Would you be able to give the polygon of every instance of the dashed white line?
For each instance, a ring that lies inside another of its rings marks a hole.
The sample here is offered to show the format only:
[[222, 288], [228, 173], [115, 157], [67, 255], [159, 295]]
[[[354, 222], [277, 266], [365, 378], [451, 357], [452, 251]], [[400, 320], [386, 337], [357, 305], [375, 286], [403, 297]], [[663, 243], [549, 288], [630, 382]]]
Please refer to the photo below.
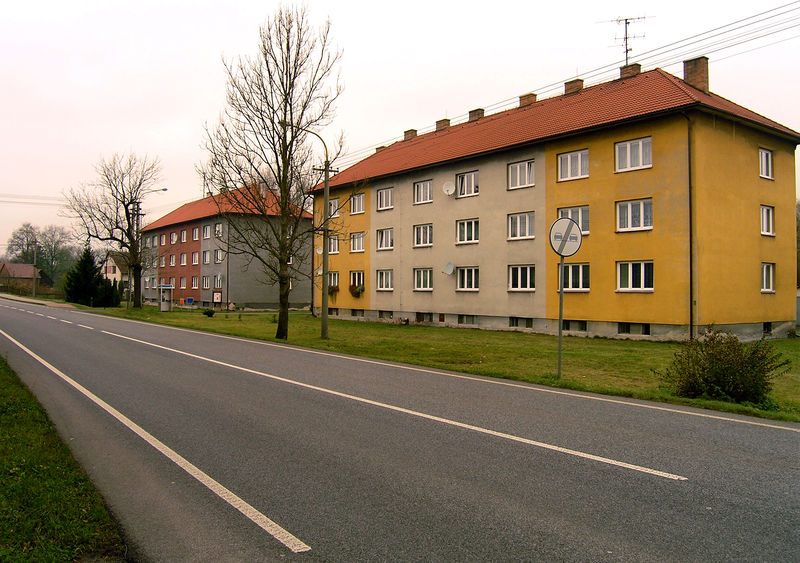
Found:
[[72, 321], [67, 320], [63, 319], [59, 319], [60, 321], [60, 322], [68, 324], [73, 324]]
[[138, 343], [211, 363], [278, 381], [366, 404], [468, 430], [570, 455], [581, 458], [673, 480], [683, 481], [688, 479], [682, 476], [617, 460], [541, 442], [437, 416], [345, 393], [322, 387], [301, 382], [191, 353], [119, 334], [103, 330], [103, 334]]
[[221, 498], [295, 553], [310, 551], [310, 547], [286, 530], [257, 510], [242, 499], [181, 456], [103, 400], [37, 355], [22, 344], [0, 329], [0, 333], [16, 345], [117, 420]]
[[78, 326], [85, 329], [91, 330], [95, 330], [93, 327], [81, 324], [77, 324], [77, 326]]
[[47, 318], [53, 320], [59, 320], [55, 317], [50, 315], [47, 315]]

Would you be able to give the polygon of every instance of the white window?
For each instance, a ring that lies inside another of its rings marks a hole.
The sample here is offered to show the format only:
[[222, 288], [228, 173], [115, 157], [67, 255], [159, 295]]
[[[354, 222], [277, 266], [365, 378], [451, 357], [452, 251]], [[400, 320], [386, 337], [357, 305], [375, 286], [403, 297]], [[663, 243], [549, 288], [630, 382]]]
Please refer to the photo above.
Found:
[[354, 194], [351, 199], [351, 215], [356, 214], [360, 214], [365, 212], [365, 193], [360, 193], [358, 194]]
[[192, 240], [199, 240], [199, 229], [200, 228], [196, 227], [192, 229]]
[[350, 285], [357, 287], [364, 287], [364, 271], [350, 271]]
[[195, 265], [199, 264], [199, 252], [193, 252], [192, 255], [192, 264]]
[[329, 288], [333, 288], [334, 287], [338, 288], [339, 286], [339, 272], [337, 271], [330, 271], [328, 272], [329, 280]]
[[558, 181], [585, 178], [589, 176], [589, 164], [588, 149], [566, 153], [558, 155]]
[[534, 238], [534, 211], [512, 214], [508, 214], [508, 239], [530, 239]]
[[223, 284], [223, 279], [222, 274], [219, 274], [219, 273], [214, 275], [214, 288], [216, 289], [220, 289], [223, 287], [222, 282]]
[[186, 277], [180, 277], [180, 289], [186, 289]]
[[414, 247], [428, 247], [433, 245], [433, 225], [429, 223], [430, 224], [414, 225]]
[[187, 257], [186, 253], [181, 253], [180, 258], [180, 265], [185, 266], [187, 263]]
[[620, 291], [653, 291], [653, 261], [634, 261], [632, 262], [617, 262], [617, 276], [618, 280], [617, 289]]
[[759, 151], [759, 173], [762, 178], [773, 179], [773, 154], [771, 150], [760, 148]]
[[580, 226], [582, 234], [586, 235], [589, 234], [589, 206], [575, 206], [577, 207], [561, 208], [558, 211], [560, 217], [567, 217], [572, 219]]
[[389, 270], [376, 270], [377, 278], [377, 282], [376, 291], [393, 291], [393, 270], [389, 269]]
[[151, 286], [152, 288], [156, 288], [157, 287], [156, 278], [154, 277], [152, 277], [150, 278], [151, 282]]
[[160, 245], [163, 246], [166, 244], [166, 236], [165, 234], [161, 234], [160, 237]]
[[479, 267], [457, 267], [457, 289], [460, 291], [479, 291]]
[[389, 250], [393, 249], [393, 228], [389, 228], [385, 229], [379, 229], [376, 231], [377, 235], [377, 250]]
[[203, 264], [209, 264], [210, 262], [210, 257], [211, 253], [209, 250], [205, 250], [202, 252], [203, 256]]
[[774, 283], [775, 263], [761, 263], [761, 293], [774, 293]]
[[414, 271], [414, 291], [433, 291], [433, 270], [430, 268], [416, 268]]
[[145, 289], [149, 289], [149, 278], [144, 278], [144, 287]]
[[171, 287], [173, 288], [177, 287], [175, 285], [175, 278], [171, 276], [169, 282]]
[[534, 160], [528, 160], [528, 161], [513, 163], [508, 165], [508, 190], [529, 187], [535, 186], [534, 173]]
[[363, 232], [359, 232], [357, 233], [351, 233], [350, 241], [351, 245], [350, 253], [360, 252], [364, 252], [365, 248], [364, 249], [365, 233]]
[[163, 277], [161, 277], [160, 280], [160, 285], [162, 285], [162, 286], [166, 285], [166, 279]]
[[531, 291], [535, 290], [535, 265], [510, 265], [508, 268], [508, 291]]
[[590, 271], [589, 264], [585, 263], [581, 264], [565, 264], [562, 271], [563, 279], [563, 286], [565, 291], [588, 291], [590, 288]]
[[181, 242], [186, 242], [187, 238], [187, 232], [186, 230], [182, 230], [181, 233]]
[[774, 223], [774, 207], [762, 205], [760, 209], [761, 209], [761, 234], [766, 235], [775, 236]]
[[202, 288], [205, 289], [209, 289], [210, 287], [210, 277], [208, 276], [202, 276]]
[[328, 250], [329, 254], [339, 254], [339, 235], [328, 235]]
[[330, 198], [328, 204], [328, 217], [339, 217], [339, 198]]
[[148, 237], [144, 239], [144, 244], [145, 248], [149, 248], [150, 246], [150, 238]]
[[158, 242], [157, 244], [158, 239], [157, 235], [154, 235], [152, 238], [152, 246], [153, 248], [157, 247]]
[[177, 242], [177, 233], [173, 232], [171, 233], [170, 234], [170, 243], [173, 244]]
[[215, 249], [214, 252], [214, 259], [215, 263], [221, 263], [224, 259], [224, 255], [223, 250], [219, 249]]
[[169, 256], [169, 265], [171, 266], [175, 266], [176, 262], [176, 258], [174, 254]]
[[627, 201], [617, 203], [617, 231], [651, 230], [653, 226], [653, 219], [652, 198], [647, 199]]
[[652, 141], [650, 137], [616, 143], [615, 147], [616, 163], [616, 172], [626, 171], [652, 167]]
[[214, 226], [214, 233], [215, 237], [220, 238], [223, 236], [223, 227], [222, 223], [216, 223]]
[[456, 175], [457, 197], [464, 197], [478, 195], [479, 191], [478, 171], [473, 171]]
[[211, 226], [209, 225], [205, 225], [202, 227], [203, 231], [203, 239], [209, 239], [211, 236]]
[[160, 267], [165, 267], [165, 256], [161, 256], [160, 259]]
[[192, 289], [198, 289], [198, 284], [199, 280], [198, 276], [193, 276], [192, 279]]
[[479, 219], [468, 219], [466, 220], [461, 220], [457, 221], [456, 229], [457, 233], [457, 238], [456, 240], [457, 244], [476, 243], [479, 241]]
[[424, 180], [426, 181], [414, 182], [414, 204], [429, 203], [433, 201], [432, 180]]
[[387, 210], [393, 208], [393, 188], [385, 188], [377, 190], [377, 210]]

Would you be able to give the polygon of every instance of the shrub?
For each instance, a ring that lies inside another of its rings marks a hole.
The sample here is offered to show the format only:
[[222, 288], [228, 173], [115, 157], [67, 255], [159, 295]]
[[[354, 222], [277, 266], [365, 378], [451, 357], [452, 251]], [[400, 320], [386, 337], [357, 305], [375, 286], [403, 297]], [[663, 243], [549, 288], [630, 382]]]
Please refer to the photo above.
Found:
[[213, 309], [207, 309], [203, 311], [203, 314], [210, 318], [214, 316], [215, 312]]
[[687, 343], [675, 355], [672, 362], [661, 375], [662, 379], [679, 397], [704, 398], [740, 403], [768, 404], [767, 396], [772, 387], [772, 379], [788, 371], [790, 363], [765, 340], [744, 344], [735, 336], [711, 328], [702, 337]]

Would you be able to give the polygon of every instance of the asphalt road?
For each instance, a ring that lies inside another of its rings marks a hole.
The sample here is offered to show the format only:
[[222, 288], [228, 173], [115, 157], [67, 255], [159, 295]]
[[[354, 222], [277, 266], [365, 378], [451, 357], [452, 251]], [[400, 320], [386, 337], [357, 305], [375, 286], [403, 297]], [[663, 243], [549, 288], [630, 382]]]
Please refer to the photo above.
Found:
[[121, 523], [136, 561], [398, 560], [719, 561], [791, 561], [800, 558], [800, 425], [539, 387], [101, 317], [92, 314], [0, 299], [0, 351], [39, 399]]

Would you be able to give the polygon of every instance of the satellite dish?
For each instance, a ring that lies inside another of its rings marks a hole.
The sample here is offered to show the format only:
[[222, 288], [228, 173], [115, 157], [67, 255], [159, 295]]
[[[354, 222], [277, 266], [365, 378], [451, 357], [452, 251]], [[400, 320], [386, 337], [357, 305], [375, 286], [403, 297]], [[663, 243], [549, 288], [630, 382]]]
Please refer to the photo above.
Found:
[[448, 196], [452, 196], [455, 192], [455, 186], [453, 182], [449, 181], [448, 181], [443, 184], [442, 190], [444, 194]]
[[319, 255], [321, 255], [323, 252], [323, 248], [321, 247], [317, 247], [316, 249], [316, 253]]
[[455, 266], [452, 262], [448, 262], [445, 268], [445, 272], [448, 276], [453, 274], [455, 270]]

